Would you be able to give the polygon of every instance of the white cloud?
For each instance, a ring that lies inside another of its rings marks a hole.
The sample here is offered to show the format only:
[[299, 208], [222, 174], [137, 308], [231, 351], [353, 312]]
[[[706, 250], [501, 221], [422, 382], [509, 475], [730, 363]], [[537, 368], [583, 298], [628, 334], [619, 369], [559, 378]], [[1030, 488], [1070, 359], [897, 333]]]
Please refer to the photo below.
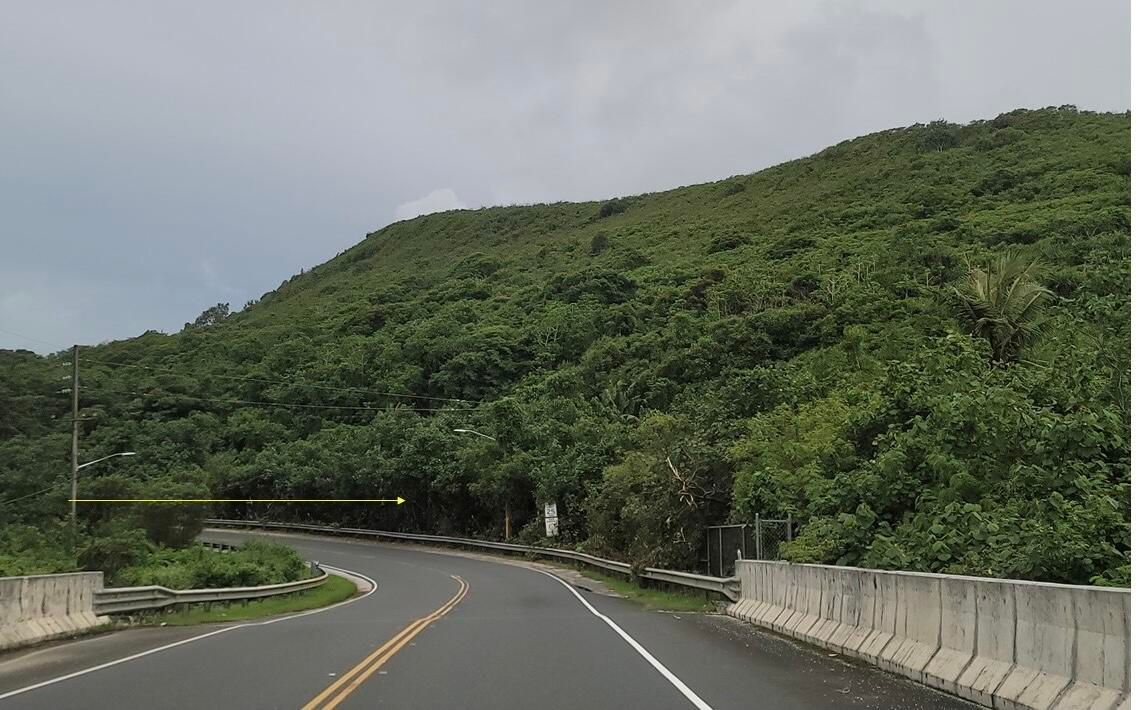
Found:
[[427, 214], [444, 211], [465, 208], [466, 204], [460, 200], [453, 189], [449, 188], [435, 189], [423, 197], [397, 206], [394, 212], [394, 217], [396, 221], [404, 220]]

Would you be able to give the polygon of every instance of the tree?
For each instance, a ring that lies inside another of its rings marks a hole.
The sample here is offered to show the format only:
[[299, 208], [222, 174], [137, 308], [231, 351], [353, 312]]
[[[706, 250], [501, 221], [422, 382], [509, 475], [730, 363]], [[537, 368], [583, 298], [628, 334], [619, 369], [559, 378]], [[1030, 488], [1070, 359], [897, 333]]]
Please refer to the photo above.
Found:
[[960, 284], [952, 289], [957, 316], [970, 334], [987, 340], [991, 346], [993, 361], [1006, 362], [1015, 360], [1050, 329], [1046, 309], [1054, 294], [1037, 281], [1037, 262], [1028, 260], [1024, 255], [1009, 252], [1000, 257], [986, 268], [974, 267]]
[[230, 316], [230, 307], [228, 303], [218, 303], [202, 312], [192, 323], [187, 323], [185, 327], [209, 327], [221, 322]]
[[[139, 521], [148, 538], [155, 544], [172, 547], [184, 547], [190, 544], [202, 530], [206, 511], [205, 506], [197, 504], [177, 504], [153, 503], [139, 505], [137, 512]], [[157, 479], [147, 484], [142, 491], [144, 497], [158, 499], [209, 498], [209, 491], [204, 484], [183, 476], [181, 481], [172, 477]]]
[[960, 142], [961, 126], [950, 123], [943, 119], [939, 119], [929, 123], [920, 133], [920, 145], [923, 150], [937, 152], [958, 146]]

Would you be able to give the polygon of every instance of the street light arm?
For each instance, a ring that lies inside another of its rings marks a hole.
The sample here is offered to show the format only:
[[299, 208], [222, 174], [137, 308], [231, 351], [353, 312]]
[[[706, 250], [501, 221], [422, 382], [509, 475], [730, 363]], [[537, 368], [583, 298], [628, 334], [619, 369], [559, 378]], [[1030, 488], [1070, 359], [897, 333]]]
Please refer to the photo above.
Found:
[[85, 463], [79, 465], [75, 468], [78, 470], [86, 467], [106, 460], [112, 458], [122, 456], [131, 456], [136, 455], [136, 452], [119, 452]]
[[459, 428], [457, 429], [453, 429], [454, 432], [459, 433], [466, 433], [471, 434], [488, 439], [492, 441], [496, 441], [495, 437], [487, 435], [477, 431], [469, 429]]

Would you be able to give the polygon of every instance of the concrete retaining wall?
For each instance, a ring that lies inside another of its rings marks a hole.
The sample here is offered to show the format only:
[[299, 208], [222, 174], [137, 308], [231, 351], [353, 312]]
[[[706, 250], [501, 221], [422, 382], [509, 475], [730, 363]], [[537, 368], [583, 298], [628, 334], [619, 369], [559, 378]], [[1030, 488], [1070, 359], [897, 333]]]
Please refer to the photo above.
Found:
[[741, 560], [736, 565], [743, 597], [727, 610], [733, 616], [792, 637], [844, 653], [990, 707], [1013, 709], [1064, 710], [1129, 708], [1130, 666], [1129, 590], [957, 576]]
[[95, 592], [103, 588], [103, 576], [100, 571], [79, 573], [14, 577], [0, 577], [0, 650], [7, 650], [54, 638], [65, 637], [108, 622], [108, 618], [94, 614]]

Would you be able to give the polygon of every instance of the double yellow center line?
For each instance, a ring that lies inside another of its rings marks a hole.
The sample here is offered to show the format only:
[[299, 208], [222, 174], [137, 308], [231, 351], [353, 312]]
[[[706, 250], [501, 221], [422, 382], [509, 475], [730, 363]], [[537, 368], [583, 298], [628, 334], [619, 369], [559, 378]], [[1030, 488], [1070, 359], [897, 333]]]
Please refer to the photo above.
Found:
[[446, 614], [461, 602], [470, 587], [462, 578], [452, 575], [452, 579], [458, 582], [459, 590], [454, 596], [434, 612], [413, 622], [369, 655], [358, 664], [305, 705], [302, 710], [329, 710], [335, 708], [426, 627]]

